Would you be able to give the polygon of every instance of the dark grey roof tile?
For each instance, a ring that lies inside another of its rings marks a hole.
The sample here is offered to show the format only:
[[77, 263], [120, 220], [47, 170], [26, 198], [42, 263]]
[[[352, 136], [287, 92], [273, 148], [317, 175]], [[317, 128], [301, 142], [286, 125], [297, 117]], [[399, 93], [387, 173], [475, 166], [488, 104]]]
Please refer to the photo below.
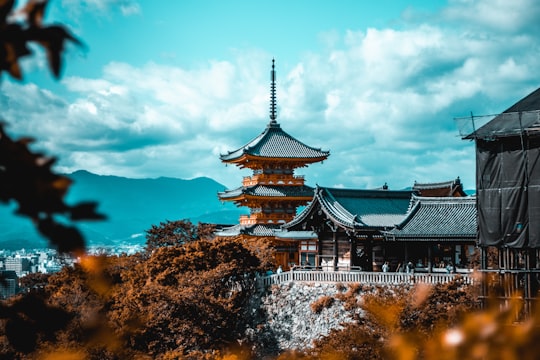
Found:
[[280, 158], [323, 159], [329, 157], [329, 151], [323, 151], [320, 149], [311, 147], [301, 142], [282, 130], [279, 124], [275, 122], [270, 122], [264, 131], [258, 136], [245, 145], [236, 150], [220, 155], [221, 161], [232, 161], [246, 154], [259, 157]]
[[315, 191], [315, 195], [312, 201], [305, 210], [299, 214], [290, 222], [283, 226], [286, 228], [291, 228], [300, 223], [305, 221], [312, 207], [320, 206], [322, 211], [337, 224], [349, 229], [368, 228], [378, 229], [392, 227], [404, 218], [409, 208], [412, 191], [370, 190], [344, 189], [317, 187]]
[[218, 193], [219, 198], [224, 200], [227, 199], [235, 198], [243, 194], [247, 195], [265, 197], [313, 197], [313, 188], [306, 186], [278, 186], [256, 184], [248, 187], [239, 187], [239, 188]]
[[218, 236], [226, 237], [231, 236], [245, 235], [256, 236], [274, 236], [274, 232], [281, 232], [280, 225], [276, 224], [266, 224], [244, 225], [238, 224], [221, 230], [215, 233], [217, 237]]
[[477, 233], [476, 214], [476, 197], [442, 197], [434, 198], [413, 196], [411, 209], [406, 217], [395, 229], [385, 232], [386, 237], [395, 240], [410, 240], [414, 239], [415, 241], [445, 239], [474, 239]]

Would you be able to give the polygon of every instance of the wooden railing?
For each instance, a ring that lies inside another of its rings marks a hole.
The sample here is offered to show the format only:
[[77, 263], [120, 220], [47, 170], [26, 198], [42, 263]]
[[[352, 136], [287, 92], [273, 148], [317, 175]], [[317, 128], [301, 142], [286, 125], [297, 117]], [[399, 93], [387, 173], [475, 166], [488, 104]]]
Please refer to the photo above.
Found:
[[282, 224], [293, 219], [294, 214], [290, 213], [285, 213], [269, 214], [260, 212], [248, 215], [240, 215], [240, 224], [245, 225], [250, 225], [259, 223], [268, 224]]
[[270, 185], [304, 185], [305, 180], [303, 175], [296, 175], [274, 174], [259, 174], [252, 176], [245, 176], [243, 179], [243, 186], [250, 186], [259, 184]]
[[433, 273], [404, 273], [398, 272], [392, 273], [386, 272], [341, 272], [319, 271], [302, 271], [296, 270], [275, 274], [262, 276], [258, 278], [258, 287], [263, 288], [275, 284], [290, 282], [308, 282], [321, 283], [325, 282], [342, 283], [349, 283], [353, 282], [357, 283], [378, 285], [389, 284], [410, 284], [419, 283], [438, 284], [451, 282], [457, 277], [462, 278], [466, 284], [473, 284], [473, 277], [469, 274]]

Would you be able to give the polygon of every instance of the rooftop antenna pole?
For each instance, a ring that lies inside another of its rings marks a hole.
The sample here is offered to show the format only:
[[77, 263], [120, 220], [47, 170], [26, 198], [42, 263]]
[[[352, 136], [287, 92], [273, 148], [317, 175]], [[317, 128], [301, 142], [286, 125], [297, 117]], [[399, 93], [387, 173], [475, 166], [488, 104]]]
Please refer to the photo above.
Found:
[[275, 82], [276, 78], [275, 67], [275, 59], [272, 59], [271, 81], [271, 92], [270, 115], [271, 123], [276, 123], [276, 87]]

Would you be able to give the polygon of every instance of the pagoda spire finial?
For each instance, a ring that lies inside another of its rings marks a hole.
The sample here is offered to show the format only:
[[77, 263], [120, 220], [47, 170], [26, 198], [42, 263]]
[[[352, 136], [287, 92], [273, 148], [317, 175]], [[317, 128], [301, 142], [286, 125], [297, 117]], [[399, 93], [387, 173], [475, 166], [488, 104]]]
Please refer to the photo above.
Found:
[[277, 114], [276, 113], [276, 87], [275, 82], [276, 78], [275, 67], [275, 59], [272, 59], [271, 81], [270, 111], [270, 115], [271, 123], [276, 123]]

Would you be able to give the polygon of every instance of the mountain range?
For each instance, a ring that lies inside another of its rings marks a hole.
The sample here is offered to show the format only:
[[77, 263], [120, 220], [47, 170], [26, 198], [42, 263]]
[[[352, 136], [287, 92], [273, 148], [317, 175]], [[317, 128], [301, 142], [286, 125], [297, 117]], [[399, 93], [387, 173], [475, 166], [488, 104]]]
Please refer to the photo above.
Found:
[[[77, 222], [76, 226], [82, 231], [89, 245], [94, 246], [112, 246], [122, 244], [145, 244], [145, 230], [168, 220], [188, 219], [195, 224], [199, 222], [222, 224], [236, 224], [240, 215], [246, 213], [246, 209], [240, 209], [230, 203], [223, 203], [218, 200], [217, 193], [224, 190], [225, 186], [209, 178], [203, 177], [187, 180], [163, 177], [152, 179], [134, 179], [115, 176], [103, 176], [82, 170], [65, 175], [74, 181], [65, 199], [67, 203], [72, 205], [82, 201], [94, 201], [98, 203], [97, 211], [107, 216], [107, 221]], [[0, 206], [0, 249], [14, 249], [40, 247], [44, 247], [48, 244], [37, 232], [29, 220], [13, 214], [15, 206]]]
[[[74, 181], [65, 199], [70, 206], [83, 201], [96, 201], [98, 205], [97, 211], [107, 216], [107, 221], [76, 222], [77, 229], [81, 229], [89, 246], [143, 245], [146, 241], [145, 230], [168, 220], [188, 219], [193, 223], [237, 224], [240, 215], [249, 213], [246, 208], [237, 208], [234, 204], [220, 202], [216, 193], [225, 190], [225, 186], [209, 178], [203, 177], [187, 180], [163, 177], [152, 179], [136, 179], [114, 176], [97, 175], [83, 170], [65, 175]], [[47, 247], [47, 242], [35, 229], [30, 220], [13, 214], [15, 205], [8, 206], [0, 204], [0, 249], [42, 248]], [[469, 195], [475, 190], [465, 190]]]

